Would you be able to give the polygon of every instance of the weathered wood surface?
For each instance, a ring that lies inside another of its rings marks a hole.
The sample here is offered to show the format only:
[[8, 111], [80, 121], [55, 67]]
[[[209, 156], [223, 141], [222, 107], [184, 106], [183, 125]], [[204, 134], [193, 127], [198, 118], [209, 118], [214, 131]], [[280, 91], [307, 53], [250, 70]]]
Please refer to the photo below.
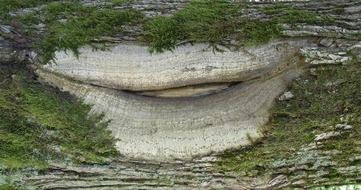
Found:
[[[81, 166], [57, 166], [37, 176], [30, 176], [25, 180], [42, 189], [178, 189], [260, 189], [279, 188], [283, 186], [301, 187], [305, 188], [308, 184], [303, 184], [296, 179], [292, 181], [286, 176], [295, 171], [306, 172], [302, 170], [303, 165], [295, 163], [296, 169], [286, 165], [275, 168], [274, 175], [268, 176], [267, 175], [249, 179], [240, 177], [235, 174], [225, 174], [214, 170], [214, 158], [205, 157], [203, 161], [187, 161], [154, 163], [147, 161], [137, 161], [125, 159], [105, 167]], [[130, 110], [121, 114], [127, 113], [127, 121], [119, 120], [110, 125], [115, 135], [126, 131], [125, 136], [131, 136], [131, 131], [141, 136], [140, 129], [148, 130], [149, 134], [156, 134], [157, 131], [150, 131], [149, 124], [145, 125], [146, 117], [136, 117], [139, 110], [147, 110], [148, 118], [158, 118], [162, 123], [179, 121], [179, 113], [175, 109], [162, 111], [169, 105], [179, 108], [179, 106], [188, 111], [185, 118], [204, 117], [194, 113], [201, 113], [207, 110], [223, 109], [226, 118], [232, 117], [239, 122], [244, 122], [244, 116], [251, 112], [242, 112], [245, 108], [238, 103], [249, 102], [242, 95], [241, 85], [233, 87], [223, 92], [207, 97], [199, 107], [205, 110], [190, 109], [189, 103], [194, 100], [187, 99], [179, 105], [179, 100], [172, 99], [166, 100], [167, 104], [158, 104], [155, 98], [145, 98], [123, 92], [117, 92], [110, 89], [103, 90], [104, 87], [116, 87], [110, 86], [94, 83], [103, 87], [95, 87], [88, 84], [72, 83], [59, 75], [52, 75], [47, 72], [43, 72], [42, 77], [64, 89], [84, 98], [90, 102], [100, 102], [95, 104], [94, 111], [104, 111], [108, 113], [107, 118], [118, 119], [120, 110], [117, 106], [125, 100], [132, 100], [123, 104]], [[321, 26], [299, 23], [296, 27], [284, 26], [283, 34], [286, 38], [290, 37], [296, 39], [306, 39], [312, 42], [301, 47], [296, 52], [304, 55], [307, 64], [338, 64], [346, 63], [351, 58], [344, 53], [349, 51], [360, 52], [360, 45], [354, 45], [360, 42], [355, 36], [361, 29], [361, 2], [354, 0], [331, 0], [325, 1], [292, 2], [292, 4], [304, 9], [321, 11], [326, 15], [334, 15], [334, 10], [341, 6], [344, 10], [343, 14], [335, 16], [336, 22], [330, 25]], [[266, 121], [268, 110], [273, 100], [284, 88], [285, 83], [272, 81], [274, 77], [270, 77], [254, 86], [255, 91], [245, 93], [252, 104], [248, 106], [254, 110], [265, 105], [262, 109], [263, 118], [261, 123]], [[5, 43], [1, 43], [0, 54], [2, 60], [23, 60], [22, 47], [12, 55], [7, 52], [13, 52], [15, 46], [10, 46]], [[329, 158], [311, 149], [307, 149], [299, 155], [314, 155], [315, 159], [310, 159], [308, 165], [317, 164], [320, 160]], [[267, 18], [258, 12], [258, 8], [268, 4], [254, 4], [248, 14], [257, 18]], [[148, 15], [168, 14], [168, 11], [156, 11], [145, 8], [147, 4], [144, 0], [142, 5], [138, 6], [140, 10], [148, 11]], [[125, 40], [134, 41], [138, 31], [134, 31], [133, 36], [111, 39], [120, 42]], [[344, 172], [360, 172], [360, 167], [353, 166], [339, 169]], [[124, 122], [128, 124], [129, 121], [140, 124], [138, 129], [124, 127]], [[241, 101], [232, 102], [231, 93], [238, 94], [232, 98], [241, 98]], [[145, 155], [155, 158], [157, 154], [153, 152]], [[217, 96], [228, 104], [215, 101]], [[200, 136], [192, 130], [187, 135]], [[129, 153], [135, 155], [137, 149], [130, 149]], [[322, 166], [316, 166], [313, 170], [322, 170]], [[268, 89], [278, 85], [277, 91]], [[284, 72], [279, 72], [277, 76], [282, 78]], [[272, 92], [272, 97], [266, 97], [268, 92]], [[213, 102], [219, 106], [210, 106], [210, 102]], [[119, 145], [121, 152], [126, 146]], [[170, 125], [165, 131], [173, 130]], [[130, 101], [139, 100], [145, 104]], [[172, 12], [175, 8], [166, 8]], [[236, 109], [228, 109], [227, 105]], [[317, 180], [318, 176], [312, 176]], [[222, 98], [223, 94], [227, 98]], [[192, 126], [186, 125], [190, 129]], [[148, 135], [147, 139], [152, 139]]]
[[255, 178], [240, 177], [234, 174], [221, 172], [214, 169], [213, 164], [217, 158], [211, 156], [200, 159], [196, 159], [190, 162], [185, 162], [181, 161], [164, 163], [148, 162], [133, 160], [120, 160], [109, 166], [65, 166], [57, 165], [50, 168], [45, 174], [37, 176], [26, 177], [26, 181], [35, 186], [50, 190], [61, 189], [153, 189], [231, 189], [235, 190], [262, 189], [278, 188], [290, 184], [285, 176], [281, 175], [273, 177], [265, 176], [259, 179]]
[[[93, 104], [93, 112], [98, 113], [105, 113], [107, 119], [111, 120], [109, 127], [115, 137], [119, 139], [117, 146], [118, 150], [124, 155], [137, 158], [154, 160], [189, 159], [195, 156], [221, 151], [249, 143], [246, 136], [260, 137], [260, 129], [268, 120], [268, 111], [277, 97], [285, 88], [290, 80], [299, 74], [288, 75], [289, 68], [295, 68], [302, 63], [302, 59], [296, 59], [302, 54], [307, 54], [308, 63], [314, 64], [327, 63], [344, 63], [350, 61], [351, 57], [346, 53], [350, 47], [357, 43], [354, 36], [359, 30], [360, 7], [356, 1], [311, 1], [309, 2], [294, 2], [296, 6], [305, 9], [312, 9], [316, 7], [326, 15], [333, 16], [333, 9], [342, 6], [345, 11], [330, 25], [312, 25], [300, 23], [293, 26], [283, 26], [283, 32], [285, 39], [254, 47], [241, 49], [236, 51], [228, 50], [224, 52], [213, 52], [203, 45], [184, 45], [179, 47], [173, 52], [168, 52], [161, 54], [150, 54], [145, 47], [134, 42], [115, 45], [110, 51], [100, 52], [94, 52], [89, 48], [82, 48], [79, 60], [73, 56], [58, 51], [56, 64], [50, 64], [42, 67], [38, 72], [42, 79], [79, 97], [84, 99], [86, 103]], [[144, 97], [122, 90], [162, 90], [185, 86], [221, 82], [245, 82], [212, 95], [200, 97], [168, 99]], [[255, 4], [248, 9], [248, 16], [267, 20], [267, 16], [258, 11], [260, 7], [268, 6], [270, 4]]]
[[292, 66], [284, 72], [234, 86], [215, 94], [193, 98], [166, 99], [151, 97], [144, 97], [120, 91], [67, 81], [61, 77], [39, 70], [38, 73], [41, 79], [61, 88], [83, 99], [86, 103], [94, 105], [92, 109], [95, 113], [105, 113], [106, 119], [110, 119], [109, 128], [118, 140], [117, 149], [124, 155], [143, 159], [158, 160], [189, 159], [195, 156], [207, 154], [213, 152], [219, 152], [231, 148], [235, 148], [249, 143], [249, 138], [257, 138], [261, 137], [260, 129], [268, 120], [268, 111], [271, 107], [275, 98], [283, 92], [289, 82], [302, 72], [297, 65], [298, 61], [296, 58], [293, 62], [287, 62]]
[[287, 40], [283, 41], [278, 41], [257, 47], [244, 49], [239, 51], [234, 51], [224, 50], [224, 52], [214, 52], [213, 49], [204, 44], [190, 45], [180, 46], [172, 52], [168, 52], [156, 54], [149, 53], [147, 47], [134, 44], [119, 44], [113, 47], [108, 51], [100, 51], [94, 52], [91, 47], [87, 47], [80, 50], [79, 59], [72, 55], [64, 52], [58, 52], [55, 63], [44, 66], [43, 69], [68, 77], [74, 80], [103, 87], [124, 90], [140, 91], [169, 89], [179, 87], [201, 84], [214, 83], [237, 82], [246, 81], [260, 77], [272, 72], [280, 67], [298, 52], [301, 47], [308, 46], [312, 46], [312, 41], [304, 40]]

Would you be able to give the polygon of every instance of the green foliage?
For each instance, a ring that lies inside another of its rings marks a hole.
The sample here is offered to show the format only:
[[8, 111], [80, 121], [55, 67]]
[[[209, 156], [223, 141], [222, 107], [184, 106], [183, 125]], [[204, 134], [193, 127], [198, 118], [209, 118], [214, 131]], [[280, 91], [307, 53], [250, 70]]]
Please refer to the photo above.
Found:
[[61, 19], [70, 19], [74, 17], [86, 16], [87, 12], [93, 11], [91, 10], [94, 8], [90, 7], [84, 6], [78, 1], [68, 2], [70, 1], [65, 1], [63, 2], [53, 2], [46, 4], [45, 8], [43, 8], [42, 13], [44, 16], [45, 23], [51, 23], [59, 21]]
[[183, 40], [186, 40], [191, 42], [200, 43], [204, 42], [212, 44], [221, 44], [223, 40], [231, 35], [234, 31], [238, 21], [232, 19], [240, 10], [240, 6], [235, 5], [223, 0], [211, 1], [208, 0], [204, 1], [193, 1], [183, 9], [170, 17], [158, 17], [148, 21], [145, 25], [145, 39], [149, 44], [151, 52], [161, 52], [165, 50], [173, 50], [177, 44]]
[[43, 56], [44, 62], [46, 62], [54, 58], [54, 52], [60, 50], [71, 50], [75, 55], [79, 54], [78, 50], [82, 45], [90, 44], [92, 40], [101, 36], [114, 34], [122, 32], [122, 26], [133, 23], [142, 18], [141, 14], [132, 10], [126, 10], [98, 9], [94, 7], [86, 7], [78, 3], [62, 3], [56, 2], [48, 5], [45, 12], [48, 29], [48, 34], [37, 46], [41, 55]]
[[276, 38], [280, 36], [281, 30], [280, 26], [275, 22], [269, 21], [268, 22], [255, 20], [255, 21], [246, 22], [241, 30], [243, 35], [243, 42], [241, 42], [245, 45], [256, 45], [266, 43], [271, 39]]
[[15, 11], [22, 8], [26, 8], [33, 7], [40, 4], [47, 2], [49, 2], [52, 0], [0, 0], [0, 20], [3, 19], [7, 19], [10, 17], [9, 13], [13, 11]]
[[32, 13], [28, 13], [16, 16], [16, 20], [17, 22], [22, 24], [22, 29], [24, 33], [28, 36], [35, 36], [37, 31], [36, 32], [36, 28], [34, 26], [39, 24], [42, 22], [40, 22], [38, 13], [34, 12], [35, 13], [30, 12]]
[[332, 18], [325, 17], [312, 11], [298, 9], [281, 3], [265, 7], [261, 10], [266, 14], [272, 16], [270, 20], [264, 21], [242, 17], [242, 8], [246, 5], [234, 3], [227, 1], [217, 0], [219, 1], [193, 1], [186, 7], [170, 17], [158, 17], [148, 21], [145, 25], [145, 39], [149, 44], [151, 52], [161, 52], [165, 50], [173, 50], [179, 42], [186, 41], [200, 43], [208, 43], [213, 46], [220, 45], [227, 45], [225, 39], [236, 39], [237, 44], [231, 44], [241, 46], [256, 45], [268, 42], [270, 40], [281, 36], [281, 29], [280, 24], [285, 23], [293, 25], [297, 23], [327, 23], [332, 22]]
[[[106, 129], [107, 122], [101, 122], [102, 116], [97, 116], [89, 117], [90, 106], [82, 104], [81, 102], [72, 99], [65, 93], [60, 93], [55, 89], [32, 83], [28, 73], [21, 69], [20, 71], [10, 70], [5, 70], [0, 73], [0, 81], [6, 81], [0, 85], [0, 166], [10, 169], [15, 169], [29, 167], [40, 169], [46, 167], [48, 161], [53, 160], [68, 160], [72, 162], [102, 163], [107, 158], [117, 155], [114, 145], [114, 140]], [[10, 79], [8, 73], [15, 73], [17, 77]]]
[[150, 46], [150, 51], [153, 52], [162, 52], [165, 50], [173, 50], [175, 47], [178, 41], [180, 36], [182, 35], [180, 30], [179, 30], [177, 22], [174, 19], [170, 18], [162, 17], [158, 17], [149, 22], [146, 26], [146, 30], [145, 35], [147, 40], [151, 43]]
[[[231, 171], [245, 173], [252, 176], [274, 170], [271, 166], [276, 160], [288, 160], [297, 156], [297, 152], [302, 146], [313, 142], [316, 134], [320, 134], [330, 130], [330, 126], [345, 122], [353, 126], [353, 136], [329, 139], [320, 149], [325, 151], [332, 150], [338, 150], [343, 154], [335, 155], [331, 158], [340, 166], [351, 166], [356, 163], [350, 163], [349, 158], [361, 154], [358, 148], [361, 141], [361, 78], [357, 76], [361, 75], [361, 66], [358, 62], [345, 66], [326, 66], [318, 67], [316, 75], [307, 75], [293, 83], [290, 89], [295, 96], [292, 100], [277, 102], [273, 110], [273, 116], [270, 122], [265, 129], [265, 138], [260, 140], [253, 145], [242, 149], [238, 151], [229, 152], [222, 155], [217, 167], [223, 171]], [[334, 176], [332, 183], [342, 183], [345, 181], [339, 173], [329, 172], [330, 178]], [[341, 85], [334, 81], [342, 81]], [[341, 116], [344, 120], [340, 121]]]
[[3, 190], [18, 190], [17, 187], [11, 184], [2, 184], [4, 185], [0, 185], [0, 189]]
[[20, 183], [11, 176], [1, 175], [0, 173], [0, 190], [25, 190], [28, 188], [25, 188], [23, 184]]
[[21, 180], [19, 176], [13, 175], [15, 176], [10, 176], [6, 174], [7, 175], [2, 175], [0, 172], [0, 189], [3, 190], [25, 190], [30, 189], [23, 186], [25, 185]]
[[[79, 55], [78, 48], [84, 45], [91, 44], [92, 40], [102, 36], [119, 34], [124, 32], [122, 28], [126, 25], [131, 25], [137, 23], [143, 19], [143, 14], [131, 9], [123, 10], [116, 10], [111, 7], [101, 7], [87, 6], [83, 4], [78, 0], [70, 1], [38, 0], [27, 0], [23, 1], [17, 0], [0, 0], [1, 12], [1, 16], [6, 22], [15, 21], [21, 25], [24, 31], [34, 43], [33, 43], [38, 52], [41, 56], [44, 63], [54, 59], [54, 52], [61, 50], [69, 50], [76, 55]], [[33, 7], [42, 4], [47, 5], [38, 10], [33, 10], [27, 13], [25, 12], [11, 17], [9, 13], [22, 8]], [[37, 34], [36, 24], [45, 24], [45, 34]]]
[[109, 0], [114, 4], [112, 5], [119, 6], [123, 5], [127, 3], [130, 3], [135, 0]]
[[285, 15], [283, 15], [278, 18], [282, 23], [288, 23], [292, 24], [301, 23], [313, 23], [317, 22], [318, 18], [317, 16], [319, 16], [314, 12], [310, 12], [312, 11], [294, 9], [285, 10], [285, 11], [281, 13]]
[[315, 23], [319, 24], [326, 23], [332, 23], [334, 19], [327, 17], [323, 16], [322, 14], [318, 14], [316, 11], [304, 10], [284, 4], [280, 3], [274, 5], [263, 7], [262, 12], [270, 16], [272, 16], [272, 20], [278, 23], [285, 23], [293, 25], [297, 23], [307, 23], [311, 24]]
[[[170, 16], [162, 16], [149, 19], [145, 21], [142, 14], [132, 9], [116, 10], [111, 7], [131, 2], [131, 0], [109, 0], [111, 5], [100, 7], [86, 6], [79, 1], [45, 1], [26, 0], [31, 2], [26, 5], [20, 1], [14, 1], [3, 11], [6, 12], [27, 6], [34, 6], [42, 3], [47, 5], [40, 11], [19, 15], [15, 18], [25, 26], [25, 32], [32, 36], [38, 51], [42, 57], [45, 64], [54, 58], [54, 52], [61, 50], [69, 50], [76, 55], [80, 54], [78, 50], [82, 45], [91, 45], [92, 41], [102, 36], [124, 34], [123, 27], [129, 25], [144, 25], [144, 31], [143, 38], [148, 45], [151, 52], [162, 52], [166, 50], [172, 50], [178, 45], [184, 42], [197, 43], [207, 43], [217, 50], [219, 45], [224, 46], [234, 45], [239, 46], [255, 45], [268, 42], [270, 40], [281, 36], [281, 29], [280, 24], [285, 23], [293, 25], [297, 23], [321, 23], [332, 22], [332, 18], [324, 17], [316, 12], [305, 10], [301, 10], [281, 3], [267, 6], [261, 10], [266, 14], [270, 15], [272, 19], [268, 20], [260, 20], [243, 17], [243, 9], [247, 4], [231, 2], [226, 0], [193, 0], [183, 9]], [[36, 30], [33, 26], [40, 23], [46, 24], [46, 34], [35, 39]], [[230, 43], [230, 39], [235, 39], [232, 43]]]
[[234, 20], [230, 20], [240, 11], [240, 7], [236, 5], [223, 0], [213, 1], [209, 1], [193, 1], [184, 9], [175, 14], [174, 18], [180, 26], [181, 31], [183, 34], [185, 39], [189, 39], [193, 41], [206, 42], [218, 42], [224, 39], [224, 37], [227, 37], [232, 28]]

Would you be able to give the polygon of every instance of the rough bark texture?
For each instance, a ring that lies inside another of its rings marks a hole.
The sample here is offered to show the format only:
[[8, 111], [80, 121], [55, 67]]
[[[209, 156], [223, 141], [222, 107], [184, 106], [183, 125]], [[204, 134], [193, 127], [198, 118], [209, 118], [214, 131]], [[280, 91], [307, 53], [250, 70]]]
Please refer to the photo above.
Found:
[[[284, 69], [269, 76], [237, 85], [216, 94], [197, 98], [171, 99], [163, 99], [144, 97], [108, 88], [129, 89], [130, 84], [122, 74], [123, 80], [115, 80], [106, 73], [111, 72], [111, 59], [107, 57], [104, 68], [88, 62], [75, 61], [73, 73], [63, 69], [71, 65], [68, 61], [51, 68], [60, 75], [39, 69], [38, 74], [45, 80], [84, 99], [88, 103], [94, 104], [93, 112], [105, 112], [107, 119], [113, 119], [110, 128], [115, 136], [121, 138], [118, 144], [119, 151], [129, 156], [154, 159], [189, 158], [196, 155], [238, 146], [246, 143], [247, 132], [252, 135], [258, 136], [257, 130], [267, 121], [269, 109], [273, 101], [284, 89], [287, 82], [295, 76], [292, 64]], [[212, 169], [217, 158], [204, 157], [201, 161], [197, 160], [161, 163], [147, 161], [121, 160], [113, 165], [104, 167], [76, 166], [57, 166], [38, 176], [32, 176], [25, 179], [35, 186], [44, 189], [191, 189], [265, 189], [287, 187], [308, 187], [303, 179], [323, 180], [321, 169], [326, 166], [338, 167], [328, 159], [331, 152], [319, 152], [311, 144], [299, 151], [300, 158], [292, 163], [281, 163], [275, 166], [275, 171], [269, 174], [249, 179], [233, 174], [220, 173]], [[329, 15], [341, 5], [345, 12], [335, 17], [336, 21], [327, 27], [300, 23], [295, 26], [284, 26], [283, 35], [287, 37], [306, 39], [309, 43], [296, 48], [293, 52], [283, 52], [289, 55], [304, 54], [306, 64], [344, 64], [352, 59], [346, 52], [353, 52], [355, 56], [360, 56], [360, 47], [357, 36], [361, 29], [361, 3], [354, 0], [334, 0], [326, 1], [293, 2], [294, 5], [307, 10], [317, 10]], [[238, 72], [247, 71], [242, 65], [235, 65], [232, 75], [225, 72], [210, 80], [207, 75], [196, 80], [181, 77], [182, 83], [177, 85], [170, 72], [165, 76], [167, 83], [159, 82], [150, 89], [160, 89], [188, 85], [203, 79], [202, 83], [215, 82], [220, 79], [228, 78], [217, 82], [243, 81], [254, 77], [246, 77], [246, 72], [240, 76], [234, 77]], [[161, 14], [168, 14], [177, 9], [178, 4], [156, 1], [137, 1], [132, 6], [144, 11], [150, 16]], [[291, 60], [287, 57], [277, 57], [279, 52], [275, 51], [275, 60], [264, 59], [267, 63], [261, 62], [263, 55], [256, 54], [236, 53], [237, 57], [241, 54], [256, 64], [263, 64], [274, 67], [287, 62], [277, 62], [277, 60]], [[143, 87], [148, 85], [147, 77], [153, 77], [155, 82], [158, 78], [141, 72], [150, 68], [142, 68], [138, 73], [141, 79], [133, 90], [150, 90]], [[249, 16], [256, 18], [267, 18], [256, 10], [268, 4], [255, 4], [249, 11]], [[358, 166], [336, 168], [342, 172], [352, 174], [361, 171]], [[132, 36], [123, 36], [112, 41], [134, 41], [139, 30], [133, 30]], [[202, 67], [202, 62], [193, 62], [195, 69], [190, 72], [200, 71], [206, 73], [206, 67]], [[3, 60], [12, 60], [14, 56], [8, 57], [8, 49], [2, 48], [0, 54]], [[224, 72], [231, 61], [223, 61], [220, 68]], [[177, 70], [177, 77], [186, 66], [181, 66]], [[103, 81], [94, 76], [104, 76], [109, 79]], [[89, 66], [89, 75], [85, 71], [83, 64]], [[99, 68], [103, 73], [93, 76]], [[66, 55], [66, 60], [75, 60]], [[226, 126], [230, 129], [224, 130], [221, 126]], [[116, 55], [117, 46], [112, 52]], [[207, 137], [201, 139], [206, 131]], [[80, 81], [68, 80], [69, 77]], [[252, 54], [256, 59], [249, 59]], [[255, 69], [264, 67], [257, 65]], [[81, 60], [88, 60], [81, 56]], [[194, 74], [188, 76], [199, 77]], [[157, 67], [162, 70], [170, 70]]]
[[[45, 80], [84, 99], [87, 103], [94, 104], [94, 113], [104, 112], [107, 119], [111, 119], [110, 128], [116, 138], [120, 139], [117, 144], [118, 150], [125, 155], [145, 159], [168, 160], [174, 158], [188, 159], [196, 155], [201, 155], [216, 151], [217, 152], [247, 144], [247, 136], [257, 137], [260, 129], [267, 121], [268, 116], [267, 112], [270, 108], [274, 99], [286, 88], [287, 80], [279, 80], [288, 68], [292, 57], [302, 53], [307, 55], [310, 64], [325, 63], [346, 63], [352, 59], [346, 53], [347, 49], [356, 43], [353, 35], [358, 32], [358, 25], [350, 15], [359, 14], [351, 1], [343, 1], [345, 16], [338, 16], [332, 26], [316, 26], [301, 24], [294, 26], [284, 26], [283, 34], [288, 37], [301, 38], [298, 40], [288, 39], [284, 41], [277, 41], [257, 47], [243, 49], [237, 52], [229, 51], [215, 54], [202, 45], [186, 45], [179, 47], [173, 52], [151, 55], [146, 48], [135, 44], [117, 45], [105, 52], [94, 52], [89, 48], [83, 48], [79, 59], [58, 51], [56, 64], [44, 66], [38, 73]], [[148, 98], [116, 91], [117, 90], [159, 90], [199, 84], [250, 81], [219, 93], [199, 98], [169, 99]], [[328, 3], [322, 2], [294, 3], [303, 9], [311, 9], [315, 6], [322, 7], [323, 12], [332, 15], [332, 9], [339, 6], [341, 2], [337, 1]], [[268, 17], [257, 11], [268, 4], [257, 4], [249, 8], [250, 16], [262, 19]], [[326, 43], [317, 39], [325, 37], [333, 38], [331, 43]], [[262, 76], [263, 80], [251, 80]], [[75, 81], [69, 82], [62, 78], [66, 78]], [[322, 61], [317, 63], [315, 56]], [[84, 84], [76, 84], [76, 80], [80, 82]]]
[[268, 189], [284, 187], [290, 183], [285, 176], [281, 175], [272, 178], [266, 175], [260, 178], [252, 178], [242, 177], [229, 173], [225, 173], [218, 171], [213, 168], [213, 164], [217, 161], [217, 157], [210, 156], [200, 159], [196, 159], [190, 162], [174, 162], [160, 163], [131, 160], [122, 159], [110, 166], [103, 167], [99, 166], [86, 167], [78, 166], [74, 167], [61, 165], [54, 165], [42, 175], [38, 176], [32, 176], [25, 179], [35, 186], [44, 189], [123, 189], [231, 189], [235, 190], [262, 189]]
[[30, 51], [28, 46], [26, 42], [21, 35], [15, 31], [13, 27], [0, 24], [0, 62], [2, 63], [21, 62], [27, 60], [31, 51]]

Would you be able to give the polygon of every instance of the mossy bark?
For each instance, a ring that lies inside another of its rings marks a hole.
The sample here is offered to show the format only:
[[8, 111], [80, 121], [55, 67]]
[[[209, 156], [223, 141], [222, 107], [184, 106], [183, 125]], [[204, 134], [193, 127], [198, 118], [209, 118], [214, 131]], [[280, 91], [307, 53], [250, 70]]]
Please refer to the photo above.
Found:
[[[358, 59], [359, 55], [357, 51], [349, 51], [352, 46], [359, 41], [360, 25], [360, 2], [351, 0], [345, 1], [333, 0], [329, 1], [292, 2], [280, 7], [275, 7], [271, 4], [252, 4], [245, 10], [247, 17], [268, 21], [273, 17], [279, 18], [287, 24], [282, 25], [281, 37], [288, 38], [312, 38], [319, 42], [315, 54], [307, 54], [309, 62], [321, 64], [332, 62], [335, 66], [322, 66], [311, 69], [309, 75], [297, 81], [292, 85], [291, 90], [296, 96], [293, 100], [277, 103], [272, 121], [266, 131], [266, 138], [256, 142], [253, 146], [238, 151], [187, 162], [165, 163], [155, 163], [122, 159], [106, 167], [90, 166], [81, 166], [75, 167], [60, 165], [52, 166], [40, 175], [34, 175], [24, 178], [28, 183], [43, 189], [68, 188], [89, 188], [104, 189], [127, 188], [131, 189], [138, 188], [178, 188], [188, 189], [193, 188], [201, 189], [214, 188], [247, 189], [258, 188], [308, 188], [321, 185], [334, 185], [360, 182], [360, 155], [358, 134], [360, 129], [359, 94], [360, 88]], [[117, 41], [136, 40], [141, 35], [143, 30], [137, 30], [131, 27], [128, 32], [129, 36], [100, 37], [97, 41]], [[21, 57], [23, 48], [15, 41], [23, 38], [12, 34], [4, 37], [11, 40], [14, 47], [20, 47], [18, 53], [13, 57]], [[343, 61], [336, 56], [344, 56], [351, 52], [354, 64], [339, 66], [350, 61]], [[319, 142], [315, 140], [316, 135], [331, 134], [337, 134]], [[350, 124], [352, 129], [337, 128], [338, 124]], [[18, 60], [28, 59], [30, 54], [24, 57]], [[256, 40], [258, 35], [263, 33], [255, 32]], [[164, 5], [160, 3], [160, 9]], [[305, 52], [315, 51], [312, 49]], [[293, 7], [290, 11], [289, 6]]]

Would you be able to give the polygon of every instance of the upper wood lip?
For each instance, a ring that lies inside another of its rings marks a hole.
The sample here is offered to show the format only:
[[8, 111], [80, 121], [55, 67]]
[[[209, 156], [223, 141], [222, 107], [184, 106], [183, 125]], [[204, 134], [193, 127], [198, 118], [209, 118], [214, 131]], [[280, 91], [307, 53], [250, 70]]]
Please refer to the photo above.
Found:
[[237, 51], [213, 52], [206, 44], [186, 45], [179, 47], [173, 52], [167, 52], [160, 54], [149, 54], [147, 47], [135, 44], [119, 44], [111, 48], [107, 51], [98, 51], [94, 52], [91, 48], [85, 47], [80, 50], [81, 53], [78, 59], [71, 54], [67, 54], [63, 52], [58, 52], [56, 62], [52, 64], [48, 64], [40, 67], [45, 70], [68, 78], [77, 81], [98, 86], [120, 90], [137, 91], [141, 92], [146, 91], [165, 90], [206, 84], [243, 82], [267, 75], [272, 72], [278, 72], [278, 68], [291, 57], [299, 52], [299, 48], [309, 42], [306, 40], [278, 40], [270, 43]]

